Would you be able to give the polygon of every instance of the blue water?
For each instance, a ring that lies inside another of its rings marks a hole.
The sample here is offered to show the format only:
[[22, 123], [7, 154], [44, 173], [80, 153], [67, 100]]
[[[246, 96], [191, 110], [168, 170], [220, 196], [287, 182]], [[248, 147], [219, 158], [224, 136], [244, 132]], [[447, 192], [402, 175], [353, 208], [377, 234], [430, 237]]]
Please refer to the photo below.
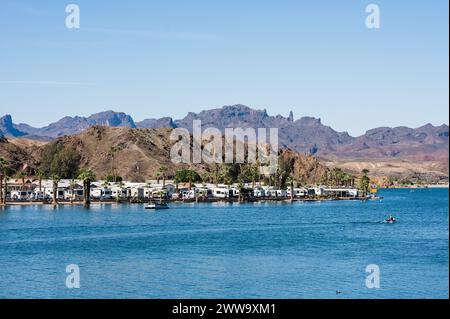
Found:
[[[65, 206], [57, 209], [47, 206], [36, 206], [0, 208], [0, 298], [449, 298], [449, 189], [424, 189], [413, 192], [409, 190], [385, 190], [381, 192], [382, 201], [352, 201], [309, 203], [193, 204], [172, 204], [170, 210], [153, 212], [145, 211], [142, 205], [94, 205], [88, 210], [75, 206]], [[77, 264], [80, 268], [80, 289], [67, 289], [65, 283], [67, 274], [64, 270], [68, 264]], [[374, 263], [380, 267], [380, 289], [367, 289], [365, 267]], [[398, 223], [391, 225], [380, 223], [389, 212], [398, 217]]]

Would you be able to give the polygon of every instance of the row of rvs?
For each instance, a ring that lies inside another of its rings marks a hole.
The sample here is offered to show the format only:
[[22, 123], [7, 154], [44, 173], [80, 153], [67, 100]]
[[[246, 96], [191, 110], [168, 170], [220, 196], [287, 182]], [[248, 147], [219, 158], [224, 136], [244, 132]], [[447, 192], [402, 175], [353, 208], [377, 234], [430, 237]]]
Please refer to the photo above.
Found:
[[[130, 183], [124, 186], [114, 185], [106, 187], [97, 187], [95, 185], [91, 189], [91, 199], [95, 200], [130, 199], [144, 200], [160, 198], [180, 200], [187, 200], [199, 198], [205, 199], [209, 198], [228, 199], [239, 197], [240, 193], [240, 189], [235, 186], [217, 185], [194, 185], [190, 188], [185, 187], [177, 189], [172, 183], [164, 186], [151, 187], [144, 184]], [[358, 197], [358, 190], [349, 188], [309, 187], [311, 188], [293, 188], [293, 198], [302, 198], [310, 196]], [[53, 198], [53, 187], [43, 187], [40, 191], [37, 186], [34, 190], [31, 188], [27, 190], [9, 190], [7, 196], [9, 200], [44, 200]], [[247, 184], [244, 189], [245, 194], [240, 194], [248, 197], [259, 198], [291, 198], [291, 189], [276, 189], [272, 187], [260, 186], [253, 188]], [[73, 188], [62, 185], [58, 186], [56, 199], [63, 200], [82, 200], [84, 196], [84, 191], [82, 187]]]

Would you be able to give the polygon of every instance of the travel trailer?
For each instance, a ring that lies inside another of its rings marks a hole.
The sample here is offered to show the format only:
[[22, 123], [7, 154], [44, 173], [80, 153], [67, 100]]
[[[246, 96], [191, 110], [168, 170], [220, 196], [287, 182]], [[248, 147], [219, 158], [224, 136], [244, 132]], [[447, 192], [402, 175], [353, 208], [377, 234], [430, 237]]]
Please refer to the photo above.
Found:
[[127, 198], [127, 193], [128, 193], [126, 188], [114, 187], [112, 187], [111, 190], [111, 194], [112, 198], [116, 199], [117, 198], [122, 199]]
[[216, 198], [229, 198], [230, 196], [230, 191], [226, 188], [214, 188], [213, 191], [213, 196]]
[[30, 190], [23, 191], [17, 190], [13, 190], [10, 195], [12, 200], [29, 200], [33, 192]]
[[84, 194], [84, 190], [82, 188], [79, 188], [75, 189], [66, 189], [64, 192], [64, 199], [67, 200], [79, 200], [83, 199]]
[[43, 200], [51, 198], [47, 195], [46, 195], [44, 191], [34, 190], [30, 197], [31, 200]]
[[138, 187], [132, 187], [131, 190], [130, 194], [131, 198], [136, 199], [140, 199], [138, 200], [144, 199], [144, 188]]
[[[65, 189], [63, 188], [58, 187], [57, 192], [57, 194], [56, 198], [59, 199], [64, 199], [64, 195]], [[45, 191], [45, 195], [49, 197], [47, 198], [53, 198], [53, 188], [46, 188]]]
[[266, 193], [264, 189], [262, 188], [255, 188], [253, 192], [254, 197], [261, 198], [261, 197], [265, 197], [266, 195]]
[[91, 198], [96, 199], [112, 199], [112, 193], [110, 189], [108, 188], [93, 188], [91, 192]]
[[[308, 195], [308, 191], [305, 189], [298, 188], [294, 188], [293, 190], [295, 199], [296, 198], [300, 198], [305, 197]], [[289, 187], [286, 192], [287, 197], [291, 197], [291, 190]]]

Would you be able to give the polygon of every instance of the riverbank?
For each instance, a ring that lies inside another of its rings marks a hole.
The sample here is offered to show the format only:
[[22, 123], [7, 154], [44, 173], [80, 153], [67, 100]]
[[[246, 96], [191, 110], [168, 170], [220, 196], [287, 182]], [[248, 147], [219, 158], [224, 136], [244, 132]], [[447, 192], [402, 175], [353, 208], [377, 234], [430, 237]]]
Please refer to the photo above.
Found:
[[[215, 203], [219, 202], [230, 203], [240, 203], [263, 202], [311, 202], [334, 201], [355, 201], [378, 200], [383, 198], [381, 197], [338, 197], [328, 198], [324, 197], [320, 198], [296, 198], [292, 199], [283, 197], [284, 198], [257, 198], [242, 200], [236, 198], [230, 199], [211, 198], [203, 199], [194, 199], [176, 200], [172, 199], [162, 200], [163, 202], [170, 203]], [[146, 204], [150, 202], [159, 201], [159, 199], [152, 199], [150, 200], [92, 200], [90, 205], [137, 204]], [[5, 204], [0, 204], [0, 206], [25, 206], [40, 205], [53, 206], [54, 204], [50, 201], [42, 202], [44, 201], [9, 201]], [[55, 205], [84, 205], [84, 201], [71, 201], [61, 200]]]

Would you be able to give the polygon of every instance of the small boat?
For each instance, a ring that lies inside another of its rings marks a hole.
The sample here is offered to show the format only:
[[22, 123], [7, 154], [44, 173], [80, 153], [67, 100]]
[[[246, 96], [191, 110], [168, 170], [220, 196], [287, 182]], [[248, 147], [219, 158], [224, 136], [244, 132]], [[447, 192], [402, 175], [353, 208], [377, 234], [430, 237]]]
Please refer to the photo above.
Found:
[[167, 209], [170, 207], [165, 203], [158, 203], [154, 202], [152, 203], [148, 203], [145, 207], [145, 209], [152, 209], [156, 210], [163, 209]]
[[391, 216], [390, 216], [383, 221], [385, 223], [392, 224], [396, 222], [397, 221], [395, 217]]

